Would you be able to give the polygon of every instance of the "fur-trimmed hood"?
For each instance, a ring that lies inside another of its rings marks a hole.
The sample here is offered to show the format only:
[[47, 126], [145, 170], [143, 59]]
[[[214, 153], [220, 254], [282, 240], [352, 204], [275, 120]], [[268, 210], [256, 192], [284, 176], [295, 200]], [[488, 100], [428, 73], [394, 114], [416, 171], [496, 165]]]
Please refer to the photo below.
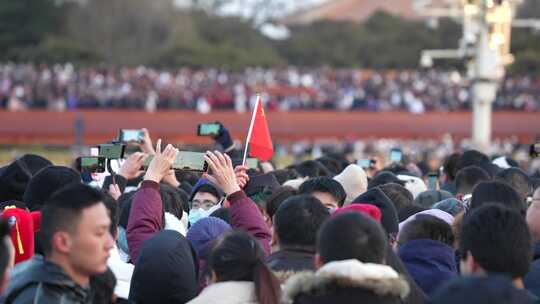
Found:
[[354, 259], [349, 260], [339, 261], [326, 264], [315, 273], [309, 272], [305, 272], [299, 273], [291, 277], [285, 284], [283, 288], [284, 303], [293, 303], [296, 297], [301, 294], [316, 294], [332, 293], [335, 286], [347, 288], [358, 288], [367, 290], [378, 296], [393, 296], [403, 299], [409, 294], [409, 287], [407, 281], [403, 278], [389, 266], [378, 264], [363, 263]]

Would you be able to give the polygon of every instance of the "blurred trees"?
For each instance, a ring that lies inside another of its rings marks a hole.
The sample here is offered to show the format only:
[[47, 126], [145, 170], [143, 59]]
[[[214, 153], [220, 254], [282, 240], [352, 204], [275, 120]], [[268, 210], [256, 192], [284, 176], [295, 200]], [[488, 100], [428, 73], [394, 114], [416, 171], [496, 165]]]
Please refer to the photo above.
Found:
[[[151, 65], [165, 68], [183, 66], [201, 67], [206, 66], [237, 68], [248, 66], [272, 66], [290, 64], [302, 66], [320, 66], [382, 68], [417, 68], [421, 49], [429, 48], [456, 48], [461, 35], [460, 25], [450, 20], [440, 20], [438, 28], [429, 28], [422, 22], [408, 21], [382, 12], [374, 14], [365, 24], [324, 21], [291, 27], [291, 37], [283, 41], [271, 41], [254, 29], [255, 19], [242, 19], [235, 17], [221, 17], [211, 13], [227, 4], [229, 0], [187, 0], [197, 8], [192, 10], [179, 10], [174, 5], [174, 0], [18, 0], [0, 2], [0, 61], [10, 60], [42, 62], [57, 62], [70, 61], [79, 64]], [[513, 37], [512, 51], [516, 54], [516, 62], [512, 68], [514, 72], [540, 73], [540, 36], [528, 29], [515, 29]], [[259, 11], [276, 10], [283, 0], [255, 0], [264, 4]], [[537, 5], [538, 0], [529, 0], [525, 7]], [[458, 62], [450, 62], [446, 64], [461, 64]]]

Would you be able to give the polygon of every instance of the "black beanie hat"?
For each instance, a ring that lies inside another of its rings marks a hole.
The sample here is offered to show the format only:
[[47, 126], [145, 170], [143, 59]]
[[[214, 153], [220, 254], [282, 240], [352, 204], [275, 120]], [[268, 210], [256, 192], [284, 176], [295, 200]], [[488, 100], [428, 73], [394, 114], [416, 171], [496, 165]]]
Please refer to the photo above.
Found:
[[0, 202], [12, 200], [22, 201], [25, 190], [32, 176], [44, 167], [52, 165], [50, 161], [40, 156], [31, 154], [26, 154], [4, 167], [0, 168]]
[[385, 195], [383, 191], [378, 188], [372, 188], [355, 199], [351, 204], [370, 204], [375, 206], [379, 208], [381, 212], [381, 224], [385, 230], [389, 234], [397, 234], [399, 230], [399, 223], [398, 219], [397, 212], [391, 200]]
[[23, 196], [23, 201], [28, 207], [32, 211], [40, 210], [53, 193], [71, 183], [81, 183], [81, 178], [80, 173], [70, 168], [62, 166], [49, 166], [44, 168], [35, 174], [30, 181]]

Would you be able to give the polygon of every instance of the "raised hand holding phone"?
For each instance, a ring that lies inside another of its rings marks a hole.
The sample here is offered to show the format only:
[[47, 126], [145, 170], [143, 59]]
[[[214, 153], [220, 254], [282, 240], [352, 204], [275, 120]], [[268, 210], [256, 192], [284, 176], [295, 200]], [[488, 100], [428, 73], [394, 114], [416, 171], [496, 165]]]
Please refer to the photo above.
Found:
[[236, 192], [241, 190], [237, 180], [236, 173], [232, 165], [232, 161], [228, 155], [220, 153], [219, 151], [212, 152], [208, 151], [205, 156], [205, 159], [212, 174], [205, 173], [203, 176], [213, 183], [218, 186], [228, 195]]
[[137, 152], [129, 156], [122, 165], [118, 174], [122, 176], [128, 180], [136, 178], [144, 174], [144, 171], [140, 170], [143, 165], [145, 160], [149, 156], [143, 153]]
[[174, 148], [170, 143], [161, 153], [161, 139], [158, 139], [156, 146], [156, 152], [154, 157], [150, 163], [146, 172], [144, 179], [145, 180], [153, 181], [159, 183], [163, 179], [165, 175], [169, 174], [178, 153], [178, 149]]

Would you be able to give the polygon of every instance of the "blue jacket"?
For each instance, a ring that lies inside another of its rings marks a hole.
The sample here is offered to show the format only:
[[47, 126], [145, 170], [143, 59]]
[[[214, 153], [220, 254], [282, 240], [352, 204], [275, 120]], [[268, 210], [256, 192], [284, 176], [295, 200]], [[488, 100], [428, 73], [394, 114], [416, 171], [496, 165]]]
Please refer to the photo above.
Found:
[[530, 292], [536, 296], [540, 298], [540, 242], [537, 242], [534, 246], [534, 253], [533, 262], [531, 265], [529, 273], [525, 276], [524, 280], [525, 288]]
[[452, 248], [441, 242], [427, 239], [409, 241], [400, 247], [398, 254], [410, 274], [416, 282], [429, 297], [441, 284], [457, 276], [457, 269], [454, 252]]

